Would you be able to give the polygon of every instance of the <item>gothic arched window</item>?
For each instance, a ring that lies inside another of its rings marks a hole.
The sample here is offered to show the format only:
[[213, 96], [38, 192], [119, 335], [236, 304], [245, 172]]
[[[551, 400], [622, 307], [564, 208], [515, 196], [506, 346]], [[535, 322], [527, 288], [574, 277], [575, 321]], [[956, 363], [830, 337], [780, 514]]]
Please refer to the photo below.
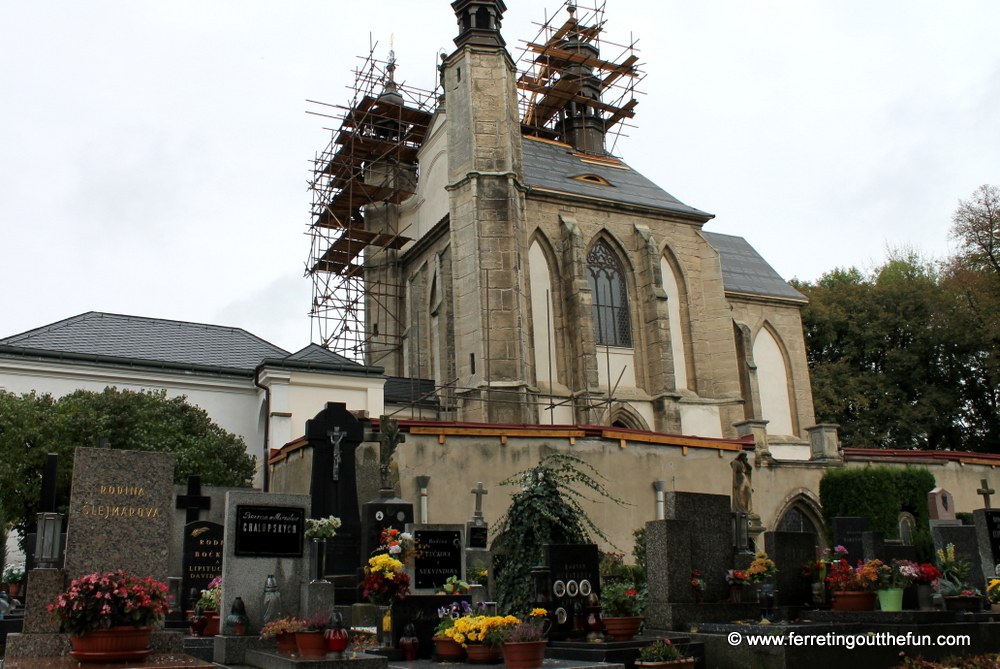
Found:
[[588, 257], [588, 280], [592, 293], [594, 326], [597, 345], [632, 347], [631, 321], [628, 300], [628, 291], [622, 264], [608, 243], [603, 240], [597, 240]]

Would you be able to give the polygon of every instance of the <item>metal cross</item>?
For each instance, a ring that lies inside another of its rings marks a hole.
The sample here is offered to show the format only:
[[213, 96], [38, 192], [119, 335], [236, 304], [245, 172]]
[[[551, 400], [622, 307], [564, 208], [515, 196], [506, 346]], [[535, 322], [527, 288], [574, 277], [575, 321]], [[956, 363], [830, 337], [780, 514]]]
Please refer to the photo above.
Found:
[[483, 482], [478, 482], [477, 487], [471, 490], [472, 494], [476, 495], [476, 507], [474, 517], [483, 517], [482, 508], [482, 496], [488, 494], [488, 492], [483, 486]]
[[332, 481], [339, 481], [339, 471], [342, 457], [340, 445], [342, 440], [346, 435], [346, 431], [341, 430], [339, 427], [335, 427], [326, 433], [333, 447], [333, 456]]
[[981, 495], [984, 498], [985, 508], [989, 509], [991, 508], [990, 497], [991, 495], [995, 494], [995, 490], [989, 487], [987, 479], [981, 479], [982, 488], [977, 490], [977, 494]]

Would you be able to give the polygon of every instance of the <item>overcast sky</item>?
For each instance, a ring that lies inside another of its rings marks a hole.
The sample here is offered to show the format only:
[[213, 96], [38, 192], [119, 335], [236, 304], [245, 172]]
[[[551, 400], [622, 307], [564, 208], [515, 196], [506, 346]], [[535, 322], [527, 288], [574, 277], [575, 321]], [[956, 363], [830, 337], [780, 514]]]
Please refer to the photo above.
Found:
[[[0, 337], [92, 310], [239, 326], [293, 351], [309, 342], [309, 281], [302, 276], [307, 250], [309, 159], [328, 142], [330, 121], [305, 114], [308, 99], [345, 104], [353, 69], [374, 39], [384, 59], [393, 36], [401, 81], [432, 89], [437, 52], [452, 49], [457, 27], [448, 0], [286, 1], [0, 0]], [[786, 278], [813, 279], [836, 266], [869, 265], [882, 257], [886, 245], [913, 244], [928, 255], [945, 256], [951, 211], [981, 183], [1000, 184], [1000, 1], [769, 0], [765, 1], [607, 0], [607, 38], [620, 43], [636, 37], [647, 77], [630, 137], [618, 142], [616, 153], [680, 200], [717, 216], [705, 229], [744, 236]], [[520, 40], [534, 38], [544, 5], [508, 0], [503, 33], [515, 56]]]

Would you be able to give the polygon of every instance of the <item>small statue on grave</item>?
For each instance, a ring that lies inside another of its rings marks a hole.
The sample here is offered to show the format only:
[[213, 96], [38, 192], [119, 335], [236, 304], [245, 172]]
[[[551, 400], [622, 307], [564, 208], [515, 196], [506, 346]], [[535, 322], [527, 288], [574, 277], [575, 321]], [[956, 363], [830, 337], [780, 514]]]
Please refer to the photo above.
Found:
[[752, 489], [751, 484], [752, 468], [748, 460], [747, 452], [743, 451], [730, 463], [733, 470], [732, 497], [732, 513], [752, 513]]
[[393, 456], [398, 445], [404, 441], [399, 430], [397, 421], [382, 414], [379, 419], [380, 462], [379, 466], [380, 478], [380, 487], [382, 491], [390, 491], [394, 490], [391, 467]]

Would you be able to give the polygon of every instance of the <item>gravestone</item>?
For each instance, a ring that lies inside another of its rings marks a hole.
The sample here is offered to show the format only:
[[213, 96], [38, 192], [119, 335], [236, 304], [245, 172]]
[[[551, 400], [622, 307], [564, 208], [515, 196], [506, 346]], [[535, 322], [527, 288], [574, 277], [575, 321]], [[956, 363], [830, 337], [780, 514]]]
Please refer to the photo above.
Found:
[[990, 509], [978, 509], [973, 512], [981, 563], [985, 579], [1000, 578], [1000, 510]]
[[382, 531], [390, 528], [401, 529], [414, 522], [413, 504], [397, 497], [392, 479], [393, 456], [398, 445], [404, 441], [404, 437], [399, 430], [397, 421], [382, 415], [379, 420], [379, 469], [380, 483], [379, 498], [362, 505], [362, 560], [360, 565], [364, 566], [368, 558], [381, 544]]
[[106, 572], [120, 569], [138, 576], [148, 576], [165, 583], [169, 572], [168, 556], [172, 527], [174, 456], [168, 453], [142, 452], [93, 448], [77, 448], [75, 455], [69, 512], [65, 566], [68, 578], [75, 578], [95, 572]]
[[472, 517], [467, 524], [467, 534], [468, 540], [467, 547], [471, 549], [484, 549], [488, 548], [488, 527], [482, 511], [482, 497], [489, 493], [484, 487], [482, 482], [478, 482], [476, 487], [471, 492], [476, 498], [476, 503], [474, 512]]
[[877, 559], [886, 564], [891, 564], [893, 560], [917, 561], [916, 546], [908, 545], [898, 540], [885, 540], [883, 532], [867, 531], [862, 533], [863, 551], [863, 557], [865, 561]]
[[[27, 603], [41, 615], [54, 594], [63, 590], [65, 581], [97, 572], [104, 573], [121, 569], [138, 577], [151, 577], [166, 584], [169, 571], [169, 548], [172, 535], [174, 455], [167, 453], [130, 451], [102, 448], [78, 448], [75, 452], [69, 507], [64, 569], [39, 570], [53, 575], [51, 594], [40, 586]], [[52, 633], [59, 627], [28, 626], [24, 634], [8, 636], [7, 658], [65, 655], [70, 649], [69, 635]], [[154, 652], [181, 652], [184, 638], [176, 632], [154, 632], [150, 642]]]
[[982, 592], [985, 588], [984, 575], [976, 526], [960, 525], [936, 525], [931, 527], [931, 532], [934, 544], [935, 551], [945, 549], [948, 544], [954, 544], [957, 559], [969, 562], [972, 566], [968, 583]]
[[356, 576], [358, 567], [367, 556], [362, 553], [362, 526], [357, 494], [356, 464], [356, 450], [364, 438], [364, 427], [355, 415], [348, 411], [344, 403], [329, 402], [314, 418], [306, 421], [305, 437], [310, 445], [313, 459], [310, 486], [311, 501], [309, 518], [324, 518], [332, 515], [340, 518], [342, 523], [335, 537], [326, 542], [325, 572], [330, 575]]
[[867, 517], [833, 517], [831, 523], [832, 538], [834, 546], [842, 546], [848, 551], [846, 558], [853, 566], [857, 561], [864, 559], [863, 533], [870, 530], [870, 523]]
[[310, 579], [310, 555], [304, 540], [304, 522], [311, 504], [310, 495], [231, 491], [226, 494], [226, 519], [223, 546], [223, 582], [220, 614], [226, 615], [237, 595], [243, 599], [250, 621], [250, 634], [256, 634], [262, 626], [262, 602], [264, 586], [269, 575], [275, 575], [280, 593], [282, 609], [279, 614], [310, 614], [314, 612], [300, 610], [303, 596], [303, 587]]
[[545, 559], [549, 574], [551, 610], [554, 618], [550, 638], [557, 639], [565, 639], [573, 630], [574, 615], [578, 606], [585, 607], [591, 595], [600, 598], [600, 553], [596, 544], [574, 545], [557, 544], [545, 546]]
[[812, 605], [812, 590], [810, 581], [801, 575], [801, 565], [812, 564], [816, 558], [816, 535], [811, 533], [775, 531], [764, 533], [764, 546], [769, 558], [781, 567], [774, 579], [778, 603], [782, 605]]
[[181, 610], [186, 611], [193, 609], [197, 600], [192, 600], [190, 594], [191, 589], [204, 590], [214, 578], [222, 577], [224, 534], [223, 525], [209, 521], [196, 521], [185, 524], [182, 560], [182, 584], [181, 589], [182, 603]]
[[931, 521], [938, 521], [930, 524], [947, 523], [955, 524], [957, 523], [954, 499], [950, 492], [937, 486], [928, 493], [928, 505], [929, 517]]
[[411, 588], [415, 594], [433, 594], [440, 590], [450, 575], [464, 580], [466, 567], [463, 535], [465, 526], [459, 525], [427, 524], [429, 525], [410, 525], [416, 548], [416, 555], [413, 560]]

